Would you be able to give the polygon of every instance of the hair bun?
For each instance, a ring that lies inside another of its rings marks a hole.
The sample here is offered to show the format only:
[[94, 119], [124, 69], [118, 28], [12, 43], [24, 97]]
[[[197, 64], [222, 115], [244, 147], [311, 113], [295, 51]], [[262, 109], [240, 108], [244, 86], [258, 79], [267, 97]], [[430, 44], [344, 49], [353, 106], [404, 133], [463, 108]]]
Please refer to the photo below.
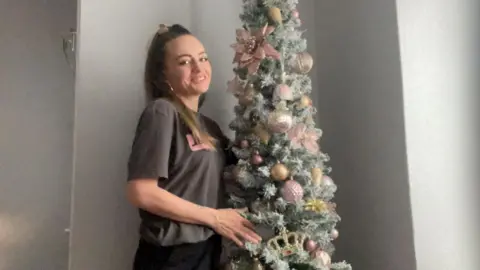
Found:
[[160, 24], [159, 27], [158, 32], [157, 30], [158, 34], [162, 34], [168, 32], [169, 30], [169, 26], [165, 24]]

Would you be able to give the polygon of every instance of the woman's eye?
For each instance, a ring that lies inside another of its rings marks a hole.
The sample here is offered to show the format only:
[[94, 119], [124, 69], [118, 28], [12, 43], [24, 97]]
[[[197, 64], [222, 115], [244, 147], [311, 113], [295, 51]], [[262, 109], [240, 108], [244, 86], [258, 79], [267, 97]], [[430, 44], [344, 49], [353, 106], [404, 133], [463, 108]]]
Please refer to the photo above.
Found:
[[[191, 62], [191, 59], [184, 59], [186, 60], [181, 60], [179, 63], [179, 65], [183, 65], [181, 66], [191, 64], [192, 60]], [[203, 57], [199, 59], [199, 62], [205, 62], [209, 61], [208, 57]]]

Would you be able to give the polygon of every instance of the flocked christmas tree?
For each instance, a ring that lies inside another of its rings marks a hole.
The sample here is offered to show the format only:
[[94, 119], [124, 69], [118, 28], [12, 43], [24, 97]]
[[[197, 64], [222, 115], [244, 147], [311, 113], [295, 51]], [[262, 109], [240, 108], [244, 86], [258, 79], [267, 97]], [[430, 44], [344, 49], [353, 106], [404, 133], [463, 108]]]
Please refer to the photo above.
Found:
[[235, 111], [236, 116], [229, 127], [236, 132], [233, 150], [239, 159], [238, 164], [227, 170], [227, 176], [235, 182], [237, 188], [230, 189], [230, 202], [234, 208], [248, 207], [247, 218], [255, 224], [264, 240], [259, 244], [246, 243], [246, 249], [239, 249], [232, 253], [230, 268], [250, 270], [271, 269], [281, 270], [294, 269], [351, 269], [347, 263], [331, 263], [331, 256], [334, 250], [332, 241], [339, 236], [335, 226], [340, 219], [332, 202], [337, 187], [328, 175], [331, 169], [325, 165], [329, 157], [320, 150], [319, 143], [322, 131], [316, 127], [313, 118], [316, 111], [309, 97], [311, 90], [311, 81], [308, 74], [314, 64], [312, 58], [306, 51], [306, 41], [298, 29], [301, 23], [296, 7], [298, 0], [243, 0], [243, 11], [240, 16], [244, 26], [236, 31], [237, 43], [231, 46], [235, 49], [235, 78], [228, 83], [228, 90], [239, 99]]

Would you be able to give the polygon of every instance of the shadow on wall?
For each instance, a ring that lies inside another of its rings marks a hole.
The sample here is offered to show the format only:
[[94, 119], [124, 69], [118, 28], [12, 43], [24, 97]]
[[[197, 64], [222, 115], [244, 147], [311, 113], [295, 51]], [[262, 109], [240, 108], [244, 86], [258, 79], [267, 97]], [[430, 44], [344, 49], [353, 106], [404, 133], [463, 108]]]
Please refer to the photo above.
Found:
[[315, 17], [317, 80], [317, 93], [315, 100], [318, 111], [318, 124], [324, 131], [323, 148], [332, 158], [331, 165], [333, 169], [332, 177], [339, 187], [336, 200], [342, 221], [339, 225], [340, 237], [336, 242], [337, 250], [336, 258], [349, 261], [356, 270], [416, 270], [406, 155], [401, 73], [395, 4], [395, 0], [373, 0], [366, 2], [355, 2], [321, 1], [315, 2], [316, 19]]

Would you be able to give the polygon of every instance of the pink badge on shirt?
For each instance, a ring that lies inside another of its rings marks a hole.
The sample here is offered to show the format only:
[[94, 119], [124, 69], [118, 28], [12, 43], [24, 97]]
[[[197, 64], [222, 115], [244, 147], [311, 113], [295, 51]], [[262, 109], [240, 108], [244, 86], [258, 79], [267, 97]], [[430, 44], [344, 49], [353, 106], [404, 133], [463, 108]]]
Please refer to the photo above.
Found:
[[211, 150], [211, 147], [207, 145], [202, 143], [198, 143], [198, 144], [195, 142], [194, 137], [190, 134], [186, 135], [186, 136], [190, 149], [195, 152], [195, 151], [206, 150]]

